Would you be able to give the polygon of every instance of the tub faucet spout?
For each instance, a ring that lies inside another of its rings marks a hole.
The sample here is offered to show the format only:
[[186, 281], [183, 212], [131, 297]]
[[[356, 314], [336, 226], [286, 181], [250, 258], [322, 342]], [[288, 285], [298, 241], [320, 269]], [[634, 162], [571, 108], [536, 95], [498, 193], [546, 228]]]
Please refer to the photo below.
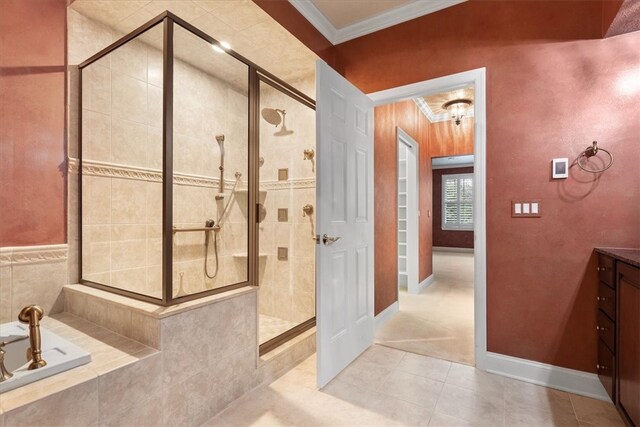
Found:
[[46, 366], [46, 361], [42, 359], [41, 339], [40, 328], [40, 321], [45, 313], [42, 308], [36, 305], [31, 305], [22, 309], [18, 316], [20, 322], [29, 324], [29, 331], [30, 347], [28, 351], [31, 362], [28, 367], [28, 370], [34, 370]]
[[4, 362], [4, 358], [6, 353], [4, 347], [7, 345], [15, 342], [24, 340], [28, 338], [28, 336], [16, 336], [12, 337], [9, 337], [8, 341], [0, 341], [0, 382], [3, 382], [13, 377], [13, 374], [6, 369]]

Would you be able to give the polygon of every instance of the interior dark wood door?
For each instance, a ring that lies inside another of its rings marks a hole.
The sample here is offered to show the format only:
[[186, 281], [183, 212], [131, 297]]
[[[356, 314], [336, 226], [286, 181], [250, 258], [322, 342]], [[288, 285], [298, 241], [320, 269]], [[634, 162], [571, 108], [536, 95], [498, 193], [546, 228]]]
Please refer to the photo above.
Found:
[[636, 426], [640, 426], [640, 269], [632, 267], [618, 262], [619, 317], [618, 325], [619, 329], [619, 347], [618, 351], [619, 359], [618, 371], [619, 379], [619, 402]]

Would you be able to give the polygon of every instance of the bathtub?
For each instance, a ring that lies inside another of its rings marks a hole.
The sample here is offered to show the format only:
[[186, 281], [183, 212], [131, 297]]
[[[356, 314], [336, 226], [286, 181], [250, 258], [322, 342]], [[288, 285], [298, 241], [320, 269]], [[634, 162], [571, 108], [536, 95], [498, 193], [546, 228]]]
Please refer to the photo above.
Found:
[[[27, 370], [28, 364], [26, 356], [29, 345], [29, 339], [13, 342], [4, 346], [5, 356], [4, 362], [6, 369], [14, 376], [0, 384], [0, 394], [8, 391], [57, 374], [88, 363], [92, 360], [89, 353], [72, 343], [40, 326], [41, 335], [42, 357], [48, 364], [44, 367], [34, 370]], [[0, 325], [0, 341], [10, 341], [17, 337], [28, 336], [28, 325], [17, 322], [12, 322]]]

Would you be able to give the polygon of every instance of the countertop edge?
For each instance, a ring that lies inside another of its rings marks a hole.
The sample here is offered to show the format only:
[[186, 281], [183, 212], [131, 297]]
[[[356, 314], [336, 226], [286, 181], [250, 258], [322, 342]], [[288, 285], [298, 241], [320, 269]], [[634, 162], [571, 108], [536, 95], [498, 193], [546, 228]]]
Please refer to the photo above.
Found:
[[640, 248], [623, 248], [601, 247], [595, 247], [595, 252], [612, 257], [617, 260], [631, 265], [640, 268]]

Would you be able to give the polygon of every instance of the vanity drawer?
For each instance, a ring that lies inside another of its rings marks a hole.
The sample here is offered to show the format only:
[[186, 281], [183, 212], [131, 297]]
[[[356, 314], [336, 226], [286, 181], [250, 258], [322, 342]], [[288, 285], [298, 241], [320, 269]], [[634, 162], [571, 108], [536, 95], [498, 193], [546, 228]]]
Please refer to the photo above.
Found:
[[615, 289], [614, 266], [614, 260], [610, 257], [599, 253], [598, 258], [598, 264], [597, 269], [599, 277], [599, 280], [605, 283], [611, 287]]
[[605, 284], [601, 282], [599, 284], [599, 290], [597, 300], [599, 309], [603, 311], [610, 319], [615, 320], [616, 306], [615, 290], [614, 290]]
[[609, 350], [602, 340], [598, 340], [598, 355], [597, 374], [608, 394], [614, 402], [614, 365], [615, 361], [613, 353]]
[[601, 311], [598, 312], [597, 327], [598, 335], [600, 339], [606, 344], [611, 351], [615, 353], [615, 324]]

